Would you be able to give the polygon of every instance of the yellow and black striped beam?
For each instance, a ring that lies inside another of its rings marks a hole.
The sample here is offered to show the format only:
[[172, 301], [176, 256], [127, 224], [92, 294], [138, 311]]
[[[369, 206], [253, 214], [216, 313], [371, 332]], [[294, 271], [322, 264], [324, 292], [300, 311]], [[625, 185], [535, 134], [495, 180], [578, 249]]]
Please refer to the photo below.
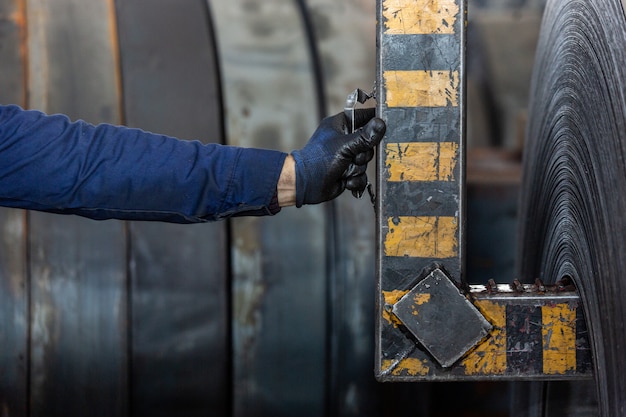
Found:
[[[484, 286], [474, 286], [468, 297], [493, 327], [485, 338], [450, 367], [443, 368], [424, 349], [414, 342], [414, 349], [397, 356], [390, 355], [391, 351], [384, 352], [380, 364], [380, 379], [384, 381], [422, 381], [503, 380], [540, 380], [583, 379], [593, 377], [591, 350], [580, 299], [574, 291], [540, 293], [532, 291], [529, 286], [521, 293], [505, 289], [494, 293], [486, 290]], [[391, 308], [407, 291], [384, 291], [385, 307], [381, 316], [389, 327], [406, 336], [402, 321], [391, 312]], [[421, 303], [428, 303], [426, 297]]]
[[396, 358], [406, 358], [415, 345], [385, 317], [384, 302], [395, 294], [407, 291], [434, 268], [443, 269], [454, 281], [461, 282], [463, 258], [464, 168], [464, 146], [463, 87], [466, 5], [464, 0], [378, 0], [378, 57], [377, 96], [380, 116], [387, 122], [387, 133], [378, 156], [378, 191], [377, 213], [379, 234], [378, 269], [377, 376], [390, 378], [389, 363]]
[[379, 0], [379, 31], [378, 96], [381, 116], [385, 119], [388, 129], [379, 157], [379, 214], [381, 273], [384, 289], [399, 288], [421, 271], [430, 268], [434, 262], [441, 264], [454, 279], [460, 280], [462, 259], [463, 219], [463, 98], [462, 78], [463, 70], [465, 6], [463, 0]]
[[[443, 367], [421, 343], [420, 335], [411, 334], [413, 325], [406, 320], [420, 320], [417, 310], [432, 300], [426, 292], [420, 293], [419, 282], [434, 271], [441, 271], [461, 287], [468, 287], [463, 278], [464, 206], [464, 71], [466, 4], [464, 0], [378, 0], [378, 57], [377, 96], [380, 116], [386, 121], [388, 128], [378, 156], [378, 279], [376, 376], [379, 381], [398, 381], [504, 379], [573, 379], [591, 377], [591, 357], [581, 309], [576, 294], [521, 295], [504, 292], [496, 294], [469, 294], [471, 302], [492, 326], [489, 334], [466, 352], [460, 352], [458, 360], [451, 366]], [[396, 314], [401, 299], [409, 292], [418, 305], [401, 319]], [[434, 308], [446, 311], [446, 302]], [[452, 326], [441, 331], [452, 332]]]

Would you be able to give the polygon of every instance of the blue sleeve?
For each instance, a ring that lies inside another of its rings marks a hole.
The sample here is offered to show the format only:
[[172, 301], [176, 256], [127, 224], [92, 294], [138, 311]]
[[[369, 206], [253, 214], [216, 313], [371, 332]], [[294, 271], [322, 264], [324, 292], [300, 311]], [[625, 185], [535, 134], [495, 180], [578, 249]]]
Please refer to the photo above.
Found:
[[273, 214], [277, 212], [276, 186], [286, 154], [278, 151], [234, 147], [181, 140], [140, 130], [105, 124], [95, 126], [82, 121], [72, 122], [63, 115], [48, 116], [38, 111], [25, 111], [16, 106], [0, 106], [0, 205], [59, 213], [74, 214], [96, 219], [154, 220], [181, 223], [213, 221], [232, 216]]

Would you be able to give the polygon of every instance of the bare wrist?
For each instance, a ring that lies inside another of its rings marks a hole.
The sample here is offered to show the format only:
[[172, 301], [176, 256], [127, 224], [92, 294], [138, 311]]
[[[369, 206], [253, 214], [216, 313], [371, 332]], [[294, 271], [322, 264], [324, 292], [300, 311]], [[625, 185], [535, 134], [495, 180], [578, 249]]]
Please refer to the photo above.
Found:
[[288, 155], [285, 159], [277, 185], [277, 194], [280, 207], [295, 206], [296, 198], [296, 185], [295, 162], [292, 156]]

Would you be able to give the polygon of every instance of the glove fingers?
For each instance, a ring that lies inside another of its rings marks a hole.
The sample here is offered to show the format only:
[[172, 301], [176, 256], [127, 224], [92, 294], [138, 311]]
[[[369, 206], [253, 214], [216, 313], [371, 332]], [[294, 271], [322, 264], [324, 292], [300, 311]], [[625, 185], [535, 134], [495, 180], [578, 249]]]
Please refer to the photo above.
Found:
[[354, 159], [354, 164], [359, 165], [365, 165], [370, 161], [371, 161], [374, 155], [374, 151], [375, 150], [371, 149], [367, 151], [357, 154]]
[[375, 108], [360, 108], [354, 110], [354, 118], [355, 128], [357, 129], [367, 124], [371, 119], [375, 117]]
[[368, 162], [374, 157], [374, 148], [379, 144], [383, 137], [386, 129], [384, 121], [375, 117], [375, 108], [356, 109], [354, 115], [356, 131], [345, 135], [346, 117], [345, 112], [324, 119], [306, 144], [302, 149], [292, 152], [295, 161], [296, 179], [296, 206], [300, 207], [304, 204], [314, 204], [330, 200], [343, 192], [345, 188], [361, 194], [367, 188], [367, 178], [365, 173]]
[[361, 193], [365, 191], [368, 182], [366, 174], [362, 174], [360, 175], [351, 177], [346, 180], [345, 188], [352, 191], [357, 191]]
[[377, 146], [383, 138], [386, 128], [385, 124], [380, 118], [372, 118], [366, 125], [350, 135], [343, 148], [342, 152], [347, 159], [354, 160], [358, 154], [368, 152]]
[[361, 175], [366, 172], [367, 166], [365, 165], [350, 164], [349, 166], [344, 173], [342, 177], [346, 179], [357, 176]]

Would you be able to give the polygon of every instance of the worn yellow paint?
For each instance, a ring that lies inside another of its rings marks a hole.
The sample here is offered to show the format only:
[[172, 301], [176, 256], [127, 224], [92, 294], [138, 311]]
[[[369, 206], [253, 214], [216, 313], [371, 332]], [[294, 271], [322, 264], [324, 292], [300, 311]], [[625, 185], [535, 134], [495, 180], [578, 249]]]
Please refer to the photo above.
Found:
[[392, 305], [398, 302], [402, 297], [408, 293], [408, 290], [394, 290], [390, 291], [382, 291], [384, 298], [385, 303], [391, 305]]
[[458, 106], [458, 99], [459, 77], [458, 71], [425, 71], [421, 70], [405, 71], [394, 71], [391, 70], [383, 72], [383, 76], [386, 90], [386, 103], [388, 107], [446, 107], [450, 106], [454, 107]]
[[416, 143], [388, 143], [386, 146], [386, 165], [389, 175], [388, 181], [392, 182], [409, 181], [454, 181], [454, 170], [458, 162], [458, 144], [454, 142], [418, 142]]
[[430, 301], [431, 295], [430, 293], [416, 293], [413, 298], [415, 305], [422, 305]]
[[387, 372], [394, 366], [395, 362], [395, 361], [388, 359], [383, 359], [381, 362], [381, 372], [385, 373]]
[[506, 345], [506, 307], [493, 301], [483, 300], [475, 302], [477, 307], [485, 317], [493, 326], [492, 330], [487, 338], [473, 349], [462, 361], [462, 366], [464, 366], [466, 375], [470, 375], [483, 374], [487, 375], [505, 374], [507, 366]]
[[459, 0], [383, 0], [383, 17], [385, 20], [385, 34], [454, 34], [456, 20], [459, 13]]
[[429, 371], [428, 361], [415, 358], [405, 358], [399, 362], [394, 366], [396, 361], [387, 359], [383, 360], [381, 365], [384, 371], [393, 368], [391, 372], [392, 375], [397, 376], [405, 375], [414, 376], [420, 375], [421, 376], [427, 375]]
[[385, 255], [397, 257], [415, 257], [440, 259], [458, 256], [458, 217], [418, 216], [419, 217], [406, 216], [388, 218], [388, 230], [385, 237], [384, 246]]
[[542, 307], [542, 326], [543, 346], [543, 370], [544, 374], [562, 374], [576, 369], [576, 348], [575, 344], [576, 334], [576, 311], [567, 304], [557, 304], [553, 306], [546, 306]]
[[[398, 302], [404, 295], [408, 293], [408, 290], [395, 290], [391, 291], [382, 291], [383, 296], [385, 305], [389, 305], [391, 306]], [[392, 313], [383, 308], [382, 311], [382, 316], [387, 322], [395, 327], [403, 323]]]
[[429, 302], [431, 297], [431, 294], [427, 293], [416, 293], [413, 297], [413, 302], [411, 306], [413, 316], [417, 316], [419, 313], [417, 307], [418, 306], [422, 305]]

